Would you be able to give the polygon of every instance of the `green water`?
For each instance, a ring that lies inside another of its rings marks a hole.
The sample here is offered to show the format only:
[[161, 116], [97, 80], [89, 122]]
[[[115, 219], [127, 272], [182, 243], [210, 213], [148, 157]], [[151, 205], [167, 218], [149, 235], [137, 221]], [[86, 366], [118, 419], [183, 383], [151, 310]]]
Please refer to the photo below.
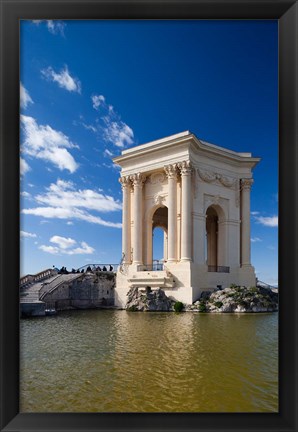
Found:
[[83, 311], [62, 312], [58, 316], [21, 320], [21, 377], [20, 412], [271, 412], [278, 411], [278, 314], [257, 314], [135, 313], [113, 310], [89, 310]]

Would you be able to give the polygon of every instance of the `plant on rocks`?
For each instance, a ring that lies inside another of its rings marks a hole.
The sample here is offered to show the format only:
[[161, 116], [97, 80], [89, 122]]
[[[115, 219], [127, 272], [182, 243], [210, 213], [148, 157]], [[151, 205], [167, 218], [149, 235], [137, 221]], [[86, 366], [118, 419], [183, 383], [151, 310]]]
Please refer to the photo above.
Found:
[[181, 312], [183, 310], [184, 306], [182, 302], [178, 301], [176, 303], [175, 301], [174, 308], [175, 312]]
[[207, 312], [207, 307], [205, 302], [200, 302], [199, 306], [198, 308], [199, 312]]

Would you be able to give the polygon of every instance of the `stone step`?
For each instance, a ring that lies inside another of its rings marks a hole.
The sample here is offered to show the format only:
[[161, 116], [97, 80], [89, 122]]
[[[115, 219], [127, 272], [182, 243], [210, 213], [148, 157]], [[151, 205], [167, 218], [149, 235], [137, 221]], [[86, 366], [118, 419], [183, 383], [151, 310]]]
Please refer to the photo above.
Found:
[[166, 271], [152, 272], [144, 271], [139, 272], [135, 272], [132, 276], [128, 281], [131, 287], [144, 287], [149, 286], [152, 288], [170, 288], [174, 287], [174, 283], [173, 276], [169, 275]]

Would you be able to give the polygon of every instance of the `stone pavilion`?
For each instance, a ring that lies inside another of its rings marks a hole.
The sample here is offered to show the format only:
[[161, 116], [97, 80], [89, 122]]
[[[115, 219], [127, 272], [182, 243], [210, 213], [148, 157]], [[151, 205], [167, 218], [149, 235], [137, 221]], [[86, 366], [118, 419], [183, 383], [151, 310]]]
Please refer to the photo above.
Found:
[[[122, 262], [118, 270], [115, 294], [115, 304], [121, 307], [125, 307], [127, 293], [131, 287], [147, 288], [162, 288], [169, 297], [190, 304], [198, 299], [202, 291], [213, 289], [219, 286], [226, 287], [233, 283], [246, 286], [254, 286], [256, 282], [255, 271], [251, 263], [250, 242], [250, 194], [253, 181], [252, 170], [260, 160], [249, 153], [236, 152], [202, 141], [189, 131], [180, 133], [123, 151], [121, 156], [114, 158], [114, 162], [121, 166], [121, 182], [123, 193]], [[153, 261], [153, 229], [159, 226], [164, 232], [164, 256], [162, 261], [157, 263]]]

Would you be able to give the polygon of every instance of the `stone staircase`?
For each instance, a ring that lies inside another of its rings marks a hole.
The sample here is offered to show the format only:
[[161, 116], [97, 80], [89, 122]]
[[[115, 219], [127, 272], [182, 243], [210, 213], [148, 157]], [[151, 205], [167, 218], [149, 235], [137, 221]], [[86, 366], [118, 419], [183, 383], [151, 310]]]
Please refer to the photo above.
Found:
[[135, 272], [132, 276], [128, 281], [131, 287], [139, 287], [139, 288], [148, 286], [152, 288], [173, 288], [175, 284], [173, 276], [169, 272], [164, 270], [165, 271], [141, 271]]
[[20, 303], [35, 303], [40, 301], [39, 294], [40, 296], [40, 291], [45, 283], [49, 283], [56, 279], [57, 277], [58, 276], [54, 276], [40, 282], [34, 283], [27, 287], [28, 288], [22, 289], [20, 291]]
[[73, 281], [73, 280], [77, 279], [83, 275], [81, 274], [75, 274], [69, 273], [71, 274], [63, 274], [59, 275], [51, 281], [49, 280], [44, 283], [39, 293], [39, 296], [40, 300], [44, 300], [45, 296], [50, 293], [51, 293], [64, 283]]

